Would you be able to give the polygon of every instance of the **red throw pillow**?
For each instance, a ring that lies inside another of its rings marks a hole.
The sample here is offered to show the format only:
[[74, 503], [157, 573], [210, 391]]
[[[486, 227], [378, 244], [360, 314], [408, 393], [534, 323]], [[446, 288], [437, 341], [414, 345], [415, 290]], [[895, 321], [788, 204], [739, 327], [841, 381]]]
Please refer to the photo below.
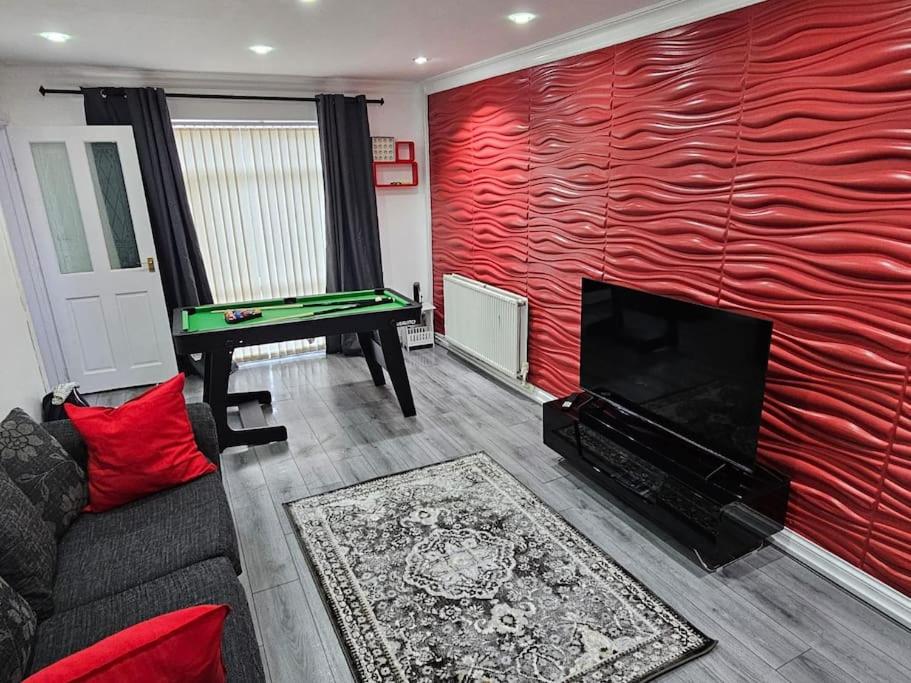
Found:
[[199, 451], [189, 420], [183, 395], [184, 377], [182, 373], [118, 407], [86, 407], [64, 404], [68, 416], [88, 446], [87, 472], [89, 499], [85, 512], [102, 512], [142, 497], [192, 480], [216, 470], [216, 466]]
[[155, 681], [161, 683], [225, 683], [226, 674], [222, 658], [222, 632], [225, 619], [230, 609], [227, 605], [200, 605], [161, 615], [127, 628], [63, 659], [33, 674], [23, 683], [120, 683], [124, 681]]

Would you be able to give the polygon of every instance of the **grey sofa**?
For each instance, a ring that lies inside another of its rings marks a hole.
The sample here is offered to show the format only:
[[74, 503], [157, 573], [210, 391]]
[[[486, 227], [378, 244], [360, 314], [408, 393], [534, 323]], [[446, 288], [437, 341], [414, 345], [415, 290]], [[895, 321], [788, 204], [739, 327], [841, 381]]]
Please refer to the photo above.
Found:
[[[230, 682], [265, 681], [249, 606], [237, 576], [241, 571], [237, 539], [219, 470], [186, 484], [158, 493], [104, 513], [80, 515], [59, 542], [54, 590], [55, 613], [37, 626], [30, 671], [36, 671], [107, 636], [146, 619], [181, 608], [204, 603], [227, 604], [231, 608], [223, 634], [223, 655]], [[209, 406], [199, 403], [186, 406], [200, 451], [218, 465], [219, 453], [214, 421]], [[65, 420], [43, 425], [84, 469], [87, 455], [83, 441], [71, 423]]]

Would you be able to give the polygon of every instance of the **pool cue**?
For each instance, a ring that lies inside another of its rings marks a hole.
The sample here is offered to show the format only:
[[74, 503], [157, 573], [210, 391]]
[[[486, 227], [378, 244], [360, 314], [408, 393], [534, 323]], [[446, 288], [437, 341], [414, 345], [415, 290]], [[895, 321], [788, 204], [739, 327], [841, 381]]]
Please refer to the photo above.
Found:
[[390, 297], [383, 297], [379, 300], [369, 300], [357, 301], [346, 304], [335, 302], [331, 302], [311, 304], [302, 303], [286, 304], [267, 307], [271, 310], [281, 310], [307, 307], [307, 308], [330, 307], [346, 306], [351, 307], [364, 307], [388, 303], [392, 303], [396, 300]]
[[[303, 312], [296, 318], [305, 318], [338, 312], [342, 312], [372, 305], [378, 305], [377, 302], [355, 302], [355, 303], [344, 305], [340, 305], [336, 308], [319, 311], [311, 311]], [[289, 322], [294, 320], [294, 318], [284, 319], [278, 319], [260, 317], [234, 323], [235, 326], [253, 326], [261, 324], [274, 323]], [[388, 301], [379, 303], [388, 303]]]
[[343, 304], [336, 302], [308, 303], [295, 303], [264, 307], [259, 307], [251, 305], [244, 306], [230, 305], [213, 309], [209, 312], [221, 312], [233, 310], [242, 310], [248, 308], [260, 308], [260, 310], [281, 310], [306, 307], [310, 308], [325, 307], [350, 306], [363, 307], [390, 303], [394, 303], [395, 299], [388, 296], [384, 296], [373, 299], [352, 302], [349, 304]]

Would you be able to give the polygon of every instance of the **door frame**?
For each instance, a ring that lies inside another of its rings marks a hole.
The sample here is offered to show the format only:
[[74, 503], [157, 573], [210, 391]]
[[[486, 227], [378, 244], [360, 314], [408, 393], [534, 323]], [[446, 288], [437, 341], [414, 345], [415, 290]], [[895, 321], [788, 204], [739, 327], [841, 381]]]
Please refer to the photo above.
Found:
[[[158, 259], [132, 127], [128, 126], [41, 125], [6, 129], [31, 225], [33, 240], [45, 278], [45, 284], [70, 381], [77, 381], [85, 393], [158, 383], [178, 372], [160, 273], [154, 264]], [[71, 272], [62, 265], [39, 171], [33, 159], [35, 143], [65, 144], [67, 161], [84, 233], [82, 241], [92, 265]], [[122, 266], [111, 259], [111, 239], [105, 231], [105, 209], [99, 198], [98, 179], [93, 175], [91, 143], [115, 143], [118, 148], [125, 193], [129, 205], [138, 259]], [[73, 305], [86, 306], [89, 323]]]
[[3, 212], [18, 273], [38, 348], [39, 356], [43, 366], [43, 374], [50, 388], [69, 381], [69, 377], [45, 279], [38, 255], [33, 228], [26, 209], [24, 194], [21, 187], [8, 135], [7, 123], [0, 121], [0, 208]]
[[[46, 277], [46, 268], [54, 268], [46, 258], [49, 245], [45, 243], [44, 226], [34, 223], [43, 219], [30, 216], [28, 202], [35, 198], [26, 195], [34, 189], [23, 186], [25, 180], [16, 162], [19, 140], [13, 138], [9, 123], [0, 120], [0, 208], [6, 216], [13, 254], [31, 323], [33, 341], [48, 388], [63, 382], [84, 380], [81, 375], [74, 377], [67, 367], [68, 347], [63, 344], [61, 332], [68, 327], [58, 319], [53, 278]], [[132, 158], [132, 164], [139, 169], [132, 128], [128, 126], [41, 125], [21, 126], [40, 138], [49, 135], [56, 140], [57, 129], [81, 129], [80, 139], [106, 141], [114, 140], [125, 144], [128, 138], [130, 144], [125, 148], [121, 144], [120, 154]], [[159, 261], [150, 224], [144, 187], [141, 177], [137, 176], [126, 187], [131, 206], [141, 207], [147, 235], [145, 245], [140, 243], [140, 234], [136, 235], [137, 245], [144, 254], [151, 255], [155, 263]], [[173, 366], [176, 359], [170, 337], [170, 321], [166, 315], [162, 329], [155, 333], [159, 353], [165, 353], [161, 361]], [[148, 290], [154, 298], [163, 296], [160, 273], [154, 273], [158, 286]], [[89, 249], [100, 252], [93, 255], [93, 262], [103, 254], [108, 259], [107, 246], [99, 251], [99, 244], [92, 242]], [[145, 256], [141, 256], [141, 262], [136, 271], [157, 270], [157, 266], [145, 265]], [[144, 363], [114, 371], [143, 372]], [[138, 384], [146, 384], [150, 379], [146, 377], [123, 377]], [[86, 207], [80, 197], [80, 212], [86, 221]], [[164, 351], [162, 330], [166, 330], [168, 352]], [[91, 390], [86, 376], [84, 390]], [[109, 273], [119, 272], [112, 266]], [[67, 148], [72, 142], [67, 139]]]

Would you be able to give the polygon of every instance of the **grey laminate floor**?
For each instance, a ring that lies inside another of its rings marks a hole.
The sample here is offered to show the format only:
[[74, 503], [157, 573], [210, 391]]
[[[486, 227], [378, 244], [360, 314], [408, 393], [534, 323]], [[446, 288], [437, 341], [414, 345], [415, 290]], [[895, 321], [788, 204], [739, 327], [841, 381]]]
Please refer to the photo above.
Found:
[[[352, 681], [345, 657], [280, 504], [323, 491], [483, 449], [705, 633], [720, 642], [713, 652], [666, 675], [665, 681], [816, 681], [911, 682], [911, 633], [779, 551], [770, 547], [708, 575], [656, 534], [631, 511], [601, 493], [541, 443], [540, 407], [477, 373], [442, 350], [415, 351], [406, 357], [419, 416], [403, 419], [390, 387], [373, 387], [363, 359], [319, 356], [244, 366], [232, 376], [232, 388], [270, 388], [274, 402], [265, 419], [288, 426], [289, 442], [254, 448], [231, 448], [223, 454], [224, 475], [239, 535], [245, 568], [242, 579], [253, 607], [264, 664], [272, 681]], [[244, 408], [244, 420], [256, 422], [258, 408]], [[102, 399], [119, 402], [132, 392], [118, 392]], [[188, 387], [188, 398], [200, 396], [198, 383]]]

